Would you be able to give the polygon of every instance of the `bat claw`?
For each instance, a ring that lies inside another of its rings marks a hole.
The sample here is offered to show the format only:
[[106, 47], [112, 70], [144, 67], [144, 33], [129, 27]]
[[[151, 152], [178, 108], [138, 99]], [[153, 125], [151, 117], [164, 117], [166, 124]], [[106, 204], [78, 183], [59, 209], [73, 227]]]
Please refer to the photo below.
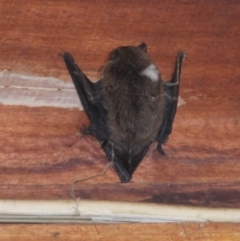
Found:
[[165, 153], [162, 148], [161, 144], [158, 144], [157, 147], [157, 149], [160, 154], [165, 156]]
[[80, 133], [83, 135], [91, 135], [93, 133], [91, 128], [84, 125], [83, 126], [80, 130]]
[[109, 140], [104, 140], [101, 144], [102, 149], [103, 148], [107, 145], [108, 141]]
[[168, 142], [169, 138], [168, 136], [164, 141], [163, 143], [164, 145]]

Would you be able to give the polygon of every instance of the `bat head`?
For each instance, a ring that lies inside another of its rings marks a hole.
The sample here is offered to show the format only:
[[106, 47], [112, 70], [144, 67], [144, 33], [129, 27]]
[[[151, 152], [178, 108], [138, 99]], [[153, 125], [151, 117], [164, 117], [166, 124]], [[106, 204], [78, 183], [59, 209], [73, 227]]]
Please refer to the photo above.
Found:
[[137, 46], [121, 46], [110, 52], [109, 59], [109, 61], [119, 64], [123, 64], [123, 63], [132, 65], [133, 66], [138, 66], [142, 67], [148, 64], [148, 63], [152, 61], [150, 60], [148, 55], [147, 54], [147, 45], [144, 43], [142, 43]]

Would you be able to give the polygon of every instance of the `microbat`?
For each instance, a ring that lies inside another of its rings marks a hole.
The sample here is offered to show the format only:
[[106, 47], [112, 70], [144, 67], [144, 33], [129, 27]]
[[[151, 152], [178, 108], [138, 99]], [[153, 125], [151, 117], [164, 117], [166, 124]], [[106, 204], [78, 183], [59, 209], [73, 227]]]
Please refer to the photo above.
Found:
[[151, 144], [156, 141], [158, 143], [157, 148], [160, 154], [164, 154], [162, 146], [167, 140], [169, 135], [172, 131], [172, 127], [177, 108], [178, 97], [182, 62], [185, 56], [185, 52], [178, 52], [175, 69], [172, 77], [169, 82], [164, 82], [161, 78], [158, 68], [151, 60], [147, 54], [147, 45], [143, 43], [136, 47], [132, 46], [125, 46], [119, 47], [110, 53], [109, 59], [104, 68], [102, 79], [94, 83], [87, 78], [75, 62], [72, 56], [69, 52], [64, 53], [63, 58], [71, 76], [84, 109], [90, 120], [90, 126], [86, 128], [82, 129], [82, 133], [92, 135], [100, 142], [107, 157], [113, 164], [114, 168], [118, 174], [121, 182], [129, 182], [134, 172], [142, 160]]

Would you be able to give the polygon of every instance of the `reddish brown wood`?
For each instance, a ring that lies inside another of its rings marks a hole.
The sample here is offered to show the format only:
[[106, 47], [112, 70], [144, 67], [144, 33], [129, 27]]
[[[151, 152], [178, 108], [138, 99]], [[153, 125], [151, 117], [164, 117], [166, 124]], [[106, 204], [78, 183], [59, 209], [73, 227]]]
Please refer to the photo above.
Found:
[[[179, 184], [202, 183], [239, 183], [240, 177], [239, 147], [240, 139], [238, 131], [240, 126], [239, 119], [239, 95], [240, 91], [238, 62], [239, 56], [235, 50], [240, 45], [238, 28], [234, 27], [240, 22], [238, 1], [230, 4], [226, 1], [220, 3], [203, 1], [193, 4], [186, 2], [173, 3], [136, 1], [128, 4], [117, 1], [102, 1], [102, 4], [95, 4], [85, 1], [68, 3], [64, 1], [40, 3], [25, 0], [24, 7], [19, 9], [14, 1], [3, 5], [1, 12], [1, 42], [2, 52], [0, 62], [0, 69], [8, 69], [13, 72], [22, 72], [37, 75], [51, 75], [66, 79], [70, 79], [62, 61], [57, 55], [61, 51], [70, 50], [87, 73], [96, 77], [97, 70], [111, 49], [122, 44], [136, 44], [141, 41], [149, 43], [149, 53], [161, 68], [164, 76], [169, 76], [173, 67], [173, 63], [177, 50], [184, 49], [189, 53], [184, 65], [181, 95], [187, 104], [179, 108], [174, 126], [174, 131], [165, 149], [168, 157], [161, 157], [154, 149], [154, 145], [133, 177], [133, 183], [167, 183]], [[88, 123], [85, 115], [75, 110], [66, 110], [45, 108], [7, 107], [1, 106], [1, 171], [1, 183], [10, 185], [24, 183], [34, 185], [70, 184], [73, 179], [90, 175], [101, 170], [106, 163], [106, 159], [97, 142], [91, 137], [78, 138], [75, 134], [82, 125]], [[110, 183], [119, 182], [116, 174], [111, 170], [105, 176], [90, 180], [87, 183]], [[1, 196], [6, 196], [2, 191]], [[124, 19], [123, 23], [118, 19]], [[230, 35], [226, 35], [227, 29]]]
[[[1, 148], [0, 177], [0, 198], [7, 198], [70, 198], [71, 184], [75, 179], [80, 179], [100, 172], [108, 162], [98, 142], [91, 136], [82, 136], [77, 134], [79, 127], [88, 123], [85, 113], [77, 110], [69, 110], [58, 108], [34, 108], [15, 106], [1, 106], [1, 125], [0, 129], [1, 135], [0, 144]], [[198, 146], [193, 142], [194, 138], [185, 139], [182, 129], [188, 128], [184, 119], [179, 118], [173, 136], [166, 147], [167, 157], [162, 157], [158, 154], [153, 145], [142, 163], [135, 173], [130, 184], [120, 184], [117, 175], [112, 168], [103, 176], [97, 177], [75, 185], [76, 195], [86, 199], [101, 199], [131, 201], [150, 201], [154, 202], [214, 206], [240, 207], [240, 178], [239, 173], [240, 163], [232, 147], [235, 143], [226, 143], [226, 147], [219, 152], [216, 136], [216, 143], [211, 139], [203, 135], [204, 140], [200, 141]], [[211, 148], [204, 146], [207, 142]], [[193, 125], [197, 128], [197, 124]]]
[[[176, 203], [205, 206], [240, 207], [240, 152], [239, 148], [240, 138], [240, 81], [239, 55], [240, 43], [240, 4], [237, 0], [209, 1], [148, 1], [144, 0], [122, 1], [103, 0], [97, 1], [60, 1], [36, 1], [30, 0], [10, 1], [2, 0], [0, 11], [0, 70], [42, 76], [53, 76], [70, 82], [70, 78], [58, 53], [68, 50], [72, 52], [81, 67], [95, 81], [100, 75], [99, 69], [103, 65], [109, 51], [120, 45], [137, 44], [144, 40], [148, 45], [148, 53], [160, 68], [164, 79], [168, 79], [172, 72], [177, 51], [184, 50], [189, 54], [184, 64], [180, 94], [187, 104], [180, 107], [177, 114], [172, 135], [165, 147], [166, 157], [159, 156], [153, 145], [129, 184], [120, 184], [116, 173], [110, 168], [105, 175], [76, 185], [76, 194], [83, 198], [116, 200], [145, 201], [165, 203]], [[91, 137], [82, 137], [76, 134], [81, 126], [88, 123], [86, 115], [77, 109], [43, 108], [32, 108], [20, 106], [4, 106], [0, 105], [0, 198], [50, 198], [69, 198], [72, 180], [81, 178], [100, 172], [108, 162], [98, 143]], [[210, 226], [209, 231], [200, 235], [207, 240], [221, 240], [219, 236], [213, 236], [223, 228]], [[220, 235], [223, 240], [234, 240], [234, 231], [227, 228], [225, 233]], [[182, 240], [172, 233], [169, 239]], [[14, 237], [10, 228], [5, 234], [11, 234], [8, 240]], [[217, 232], [212, 236], [207, 236], [213, 230]], [[191, 228], [191, 235], [195, 234], [195, 229]], [[155, 231], [160, 227], [151, 226]], [[12, 226], [14, 230], [19, 230], [17, 226]]]

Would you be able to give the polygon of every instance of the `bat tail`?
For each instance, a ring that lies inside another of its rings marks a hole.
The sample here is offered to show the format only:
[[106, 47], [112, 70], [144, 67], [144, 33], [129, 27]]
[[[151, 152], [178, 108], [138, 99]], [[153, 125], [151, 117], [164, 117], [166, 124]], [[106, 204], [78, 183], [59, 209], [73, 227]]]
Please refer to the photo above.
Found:
[[[109, 142], [103, 147], [103, 148], [110, 162], [111, 160], [113, 164], [113, 166], [119, 177], [122, 183], [127, 183], [131, 180], [132, 176], [132, 175], [139, 165], [143, 159], [149, 147], [149, 146], [142, 147], [141, 149], [137, 148], [133, 151], [127, 148], [126, 149], [121, 147], [120, 149], [115, 147]], [[120, 150], [122, 151], [117, 151]]]

